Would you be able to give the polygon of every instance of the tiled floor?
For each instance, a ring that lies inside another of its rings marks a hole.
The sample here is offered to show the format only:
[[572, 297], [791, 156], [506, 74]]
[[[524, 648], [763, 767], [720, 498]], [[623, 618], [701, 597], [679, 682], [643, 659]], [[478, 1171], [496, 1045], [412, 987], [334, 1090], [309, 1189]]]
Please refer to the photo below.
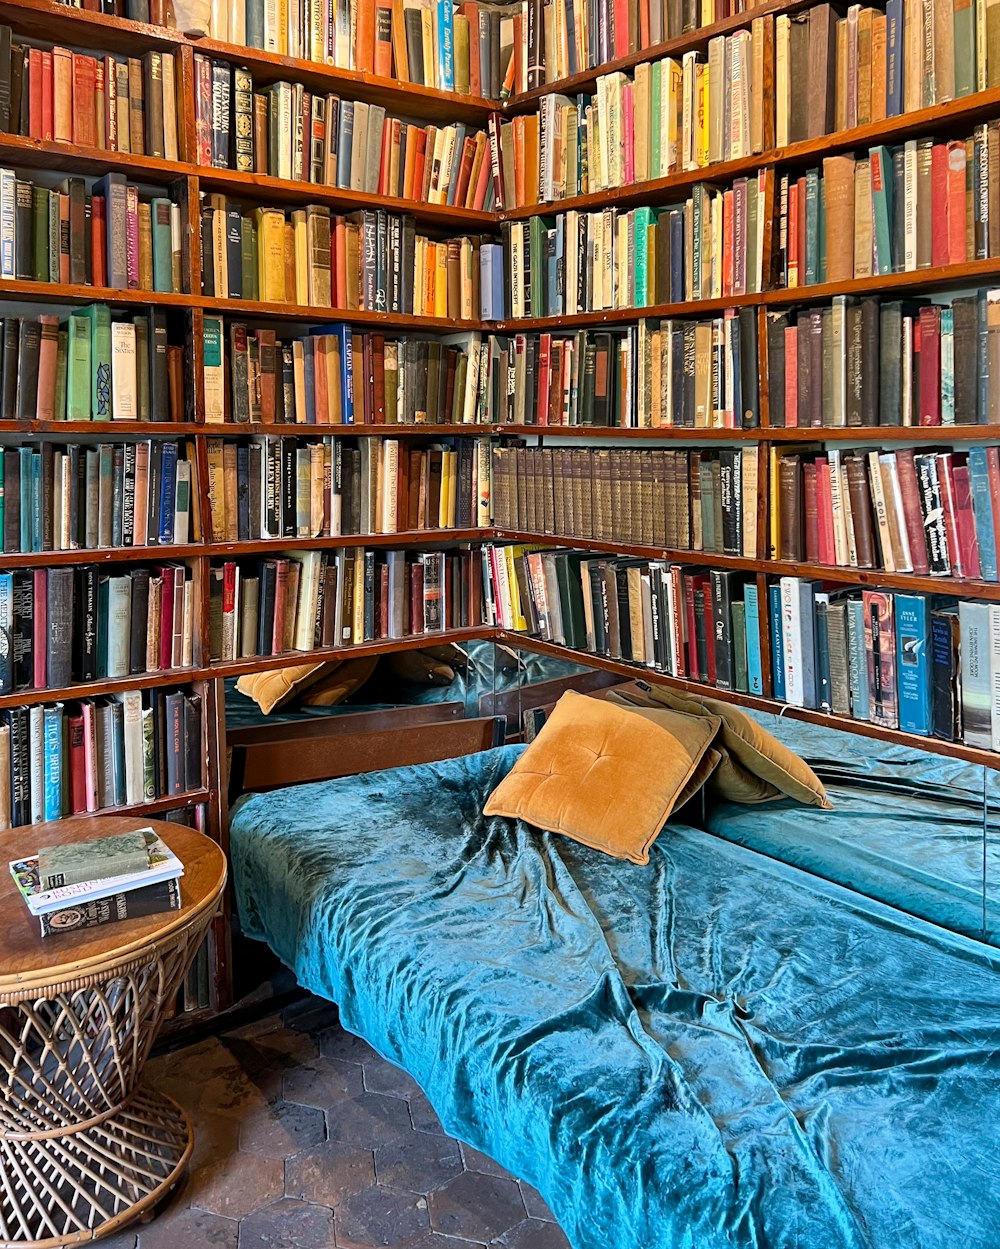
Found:
[[153, 1059], [147, 1069], [149, 1081], [188, 1109], [194, 1120], [197, 1143], [186, 1177], [150, 1223], [99, 1243], [113, 1249], [411, 1249], [568, 1249], [568, 1242], [538, 1194], [483, 1155], [446, 1135], [421, 1090], [406, 1074], [378, 1057], [366, 1044], [339, 1028], [335, 1008], [310, 997], [250, 1025]]

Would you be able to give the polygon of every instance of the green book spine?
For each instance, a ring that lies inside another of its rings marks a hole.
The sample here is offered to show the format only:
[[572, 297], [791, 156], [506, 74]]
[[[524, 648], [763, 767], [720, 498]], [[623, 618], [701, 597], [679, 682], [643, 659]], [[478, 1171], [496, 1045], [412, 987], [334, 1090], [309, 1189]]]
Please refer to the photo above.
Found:
[[81, 310], [80, 316], [87, 316], [91, 329], [91, 418], [97, 420], [111, 420], [111, 332], [110, 309], [105, 305], [92, 305]]
[[241, 229], [241, 249], [242, 287], [244, 299], [256, 300], [259, 298], [258, 291], [258, 270], [256, 228], [252, 218], [248, 216], [242, 218]]
[[635, 245], [634, 252], [635, 276], [635, 295], [634, 306], [639, 307], [647, 306], [649, 302], [648, 293], [649, 289], [648, 278], [649, 273], [648, 260], [648, 229], [653, 223], [654, 219], [652, 209], [647, 206], [635, 209], [634, 220]]
[[975, 6], [971, 0], [955, 0], [953, 11], [955, 97], [960, 98], [976, 91], [976, 59]]
[[654, 62], [651, 67], [650, 82], [650, 147], [648, 175], [652, 180], [664, 175], [661, 169], [661, 129], [660, 125], [662, 78], [662, 66], [660, 62]]
[[154, 711], [150, 708], [142, 710], [143, 771], [143, 796], [145, 801], [154, 801], [157, 796]]
[[70, 420], [88, 420], [92, 418], [92, 328], [90, 318], [85, 311], [71, 314], [67, 321], [66, 400], [66, 418]]
[[538, 216], [531, 218], [529, 230], [530, 286], [531, 312], [533, 316], [545, 315], [548, 307], [547, 294], [555, 299], [555, 292], [547, 292], [543, 285], [545, 273], [545, 234], [549, 221]]
[[819, 224], [819, 202], [820, 184], [818, 170], [809, 170], [806, 176], [806, 246], [805, 285], [813, 285], [818, 281], [820, 241]]
[[169, 198], [158, 197], [151, 200], [151, 208], [153, 267], [153, 289], [158, 292], [171, 293], [173, 289], [173, 270], [170, 217], [171, 208]]
[[51, 193], [48, 198], [48, 261], [49, 273], [52, 280], [61, 281], [60, 246], [60, 195]]
[[701, 249], [702, 229], [703, 195], [704, 188], [700, 184], [693, 187], [692, 200], [693, 244], [692, 249], [692, 289], [687, 292], [688, 298], [700, 298], [702, 294], [702, 260]]
[[49, 205], [50, 193], [46, 187], [32, 186], [32, 202], [33, 222], [32, 229], [34, 246], [32, 263], [34, 280], [45, 282], [59, 279], [58, 269], [51, 275], [49, 265]]
[[67, 420], [67, 381], [68, 359], [68, 329], [64, 326], [58, 330], [55, 381], [54, 412], [54, 420]]

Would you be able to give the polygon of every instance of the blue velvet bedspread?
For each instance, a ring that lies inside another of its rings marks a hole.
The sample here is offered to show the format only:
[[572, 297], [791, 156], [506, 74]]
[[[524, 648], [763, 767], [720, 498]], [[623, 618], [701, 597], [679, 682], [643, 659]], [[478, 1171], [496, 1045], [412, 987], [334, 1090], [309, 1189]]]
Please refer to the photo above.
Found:
[[881, 743], [823, 726], [752, 711], [762, 725], [809, 762], [824, 779], [834, 809], [827, 811], [811, 809], [805, 817], [801, 805], [789, 802], [752, 806], [721, 804], [707, 811], [706, 827], [725, 838], [794, 865], [960, 933], [1000, 946], [1000, 777], [991, 770], [910, 747]]
[[707, 833], [673, 825], [655, 843], [648, 867], [636, 867], [510, 820], [481, 818], [481, 806], [520, 748], [509, 747], [475, 756], [246, 798], [233, 814], [231, 836], [235, 886], [244, 931], [268, 942], [307, 988], [338, 1003], [344, 1024], [417, 1078], [449, 1131], [489, 1154], [540, 1189], [576, 1249], [993, 1249], [1000, 1243], [1000, 1012], [997, 1008], [999, 953]]

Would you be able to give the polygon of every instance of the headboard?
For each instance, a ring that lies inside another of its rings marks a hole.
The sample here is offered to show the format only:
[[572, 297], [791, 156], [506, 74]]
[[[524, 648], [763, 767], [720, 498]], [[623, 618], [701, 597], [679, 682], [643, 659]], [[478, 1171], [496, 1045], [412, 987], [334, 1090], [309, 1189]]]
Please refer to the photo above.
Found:
[[504, 744], [506, 725], [503, 717], [428, 720], [432, 708], [416, 707], [405, 710], [425, 714], [409, 717], [394, 709], [391, 727], [367, 722], [370, 717], [384, 717], [384, 713], [357, 713], [299, 724], [278, 724], [270, 732], [265, 728], [246, 733], [231, 749], [229, 793], [231, 802], [241, 793], [258, 792], [320, 780], [433, 761], [470, 754]]

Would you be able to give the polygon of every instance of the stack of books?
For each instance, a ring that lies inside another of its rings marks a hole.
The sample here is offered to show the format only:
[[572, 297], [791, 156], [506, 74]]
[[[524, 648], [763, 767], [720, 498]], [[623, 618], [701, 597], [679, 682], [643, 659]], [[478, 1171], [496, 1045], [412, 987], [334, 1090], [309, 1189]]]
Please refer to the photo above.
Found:
[[42, 937], [179, 909], [181, 903], [179, 881], [185, 867], [152, 829], [148, 827], [96, 839], [46, 848], [36, 855], [9, 863], [11, 875], [31, 914], [38, 918]]

